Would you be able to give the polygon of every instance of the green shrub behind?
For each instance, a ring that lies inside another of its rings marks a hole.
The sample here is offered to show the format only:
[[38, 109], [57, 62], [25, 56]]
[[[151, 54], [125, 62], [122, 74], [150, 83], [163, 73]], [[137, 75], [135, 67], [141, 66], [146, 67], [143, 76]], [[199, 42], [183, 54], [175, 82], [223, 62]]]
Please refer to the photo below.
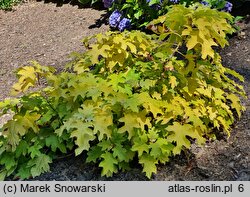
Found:
[[11, 10], [13, 6], [22, 1], [20, 0], [0, 0], [0, 9], [7, 10]]

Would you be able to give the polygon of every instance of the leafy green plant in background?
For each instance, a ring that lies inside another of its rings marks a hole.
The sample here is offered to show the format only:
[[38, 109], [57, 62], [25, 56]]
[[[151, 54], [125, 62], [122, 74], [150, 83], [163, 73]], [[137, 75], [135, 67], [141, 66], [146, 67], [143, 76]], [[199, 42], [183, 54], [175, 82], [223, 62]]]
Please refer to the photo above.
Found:
[[232, 10], [233, 4], [228, 1], [220, 0], [204, 0], [200, 2], [204, 5], [209, 6], [212, 8], [216, 8], [216, 9], [228, 12], [231, 12]]
[[[24, 66], [17, 71], [18, 81], [13, 87], [13, 95], [24, 93], [19, 99], [10, 99], [0, 102], [1, 115], [11, 112], [14, 116], [0, 130], [0, 174], [2, 179], [12, 174], [23, 179], [30, 176], [34, 177], [49, 170], [49, 165], [58, 153], [65, 153], [74, 149], [76, 156], [86, 151], [87, 155], [86, 161], [98, 163], [101, 168], [103, 176], [111, 176], [120, 170], [126, 170], [130, 168], [130, 161], [137, 159], [149, 179], [157, 171], [157, 164], [168, 162], [171, 157], [190, 147], [191, 143], [202, 144], [211, 139], [216, 139], [218, 132], [225, 135], [230, 136], [230, 127], [236, 118], [240, 118], [243, 107], [240, 102], [240, 96], [245, 96], [243, 87], [229, 77], [231, 75], [243, 82], [243, 77], [234, 71], [224, 67], [221, 63], [220, 55], [214, 50], [214, 46], [224, 47], [227, 43], [226, 34], [230, 34], [234, 31], [229, 22], [233, 18], [230, 14], [199, 5], [186, 8], [181, 5], [172, 7], [168, 13], [151, 22], [147, 27], [156, 34], [148, 35], [139, 31], [109, 32], [84, 39], [83, 42], [88, 50], [82, 54], [74, 53], [75, 60], [69, 64], [64, 72], [55, 75], [54, 69], [40, 65], [34, 61], [32, 66]], [[28, 89], [37, 84], [42, 77], [48, 85], [43, 89], [36, 91]]]
[[13, 6], [22, 1], [20, 0], [0, 0], [0, 9], [6, 10], [10, 10]]
[[[136, 29], [145, 27], [151, 20], [155, 19], [160, 16], [167, 13], [170, 5], [178, 4], [182, 4], [188, 6], [198, 3], [223, 11], [230, 12], [232, 9], [232, 5], [230, 2], [223, 0], [209, 0], [205, 1], [195, 0], [103, 0], [104, 6], [109, 9], [112, 14], [109, 19], [109, 23], [112, 28], [122, 31], [125, 29], [134, 28]], [[119, 23], [124, 19], [128, 21], [127, 25], [119, 27]], [[119, 16], [116, 14], [119, 13]]]
[[92, 5], [98, 2], [101, 2], [103, 0], [79, 0], [77, 1], [84, 5], [88, 4]]

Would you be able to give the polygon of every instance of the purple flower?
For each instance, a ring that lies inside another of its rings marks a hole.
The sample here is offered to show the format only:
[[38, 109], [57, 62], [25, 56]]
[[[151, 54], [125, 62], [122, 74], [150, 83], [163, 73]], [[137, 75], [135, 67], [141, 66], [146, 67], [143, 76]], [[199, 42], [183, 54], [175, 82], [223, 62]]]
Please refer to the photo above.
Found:
[[175, 4], [179, 3], [179, 0], [171, 0], [169, 1]]
[[110, 15], [109, 20], [109, 25], [114, 28], [117, 27], [121, 19], [122, 13], [117, 10], [116, 10]]
[[209, 3], [205, 1], [201, 1], [200, 3], [205, 6], [209, 6]]
[[[152, 8], [156, 10], [160, 10], [161, 9], [161, 5], [163, 2], [163, 0], [159, 0], [159, 3], [156, 3], [150, 6]], [[149, 4], [151, 1], [152, 0], [147, 0], [145, 1]]]
[[[147, 4], [148, 3], [152, 0], [146, 0]], [[161, 3], [164, 1], [162, 0], [158, 1]]]
[[232, 10], [233, 4], [227, 1], [223, 9], [222, 10], [227, 12], [231, 12]]
[[104, 7], [107, 8], [111, 7], [114, 1], [115, 0], [102, 0], [104, 4]]
[[121, 32], [125, 30], [126, 29], [130, 28], [131, 22], [132, 21], [127, 18], [123, 18], [120, 22], [118, 26], [118, 28]]

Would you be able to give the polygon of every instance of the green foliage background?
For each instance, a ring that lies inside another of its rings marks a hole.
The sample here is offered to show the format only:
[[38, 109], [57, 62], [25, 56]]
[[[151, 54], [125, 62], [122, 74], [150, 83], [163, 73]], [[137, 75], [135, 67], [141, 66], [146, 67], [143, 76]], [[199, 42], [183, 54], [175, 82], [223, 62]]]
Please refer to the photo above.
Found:
[[10, 10], [13, 6], [22, 1], [20, 0], [0, 0], [0, 9], [6, 10]]

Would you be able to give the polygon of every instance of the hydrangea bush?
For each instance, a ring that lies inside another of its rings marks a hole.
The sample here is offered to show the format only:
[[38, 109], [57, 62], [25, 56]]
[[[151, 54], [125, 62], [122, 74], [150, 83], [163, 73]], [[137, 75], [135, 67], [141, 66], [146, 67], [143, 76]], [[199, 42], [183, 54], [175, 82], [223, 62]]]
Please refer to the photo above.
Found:
[[[170, 8], [169, 5], [182, 4], [188, 6], [195, 3], [200, 3], [206, 6], [217, 9], [221, 11], [232, 12], [232, 3], [224, 0], [201, 0], [203, 1], [197, 0], [122, 0], [124, 1], [118, 0], [103, 0], [104, 6], [110, 10], [111, 14], [111, 19], [113, 14], [118, 12], [122, 14], [122, 17], [126, 18], [127, 24], [122, 30], [130, 28], [132, 25], [136, 29], [144, 27], [152, 20], [156, 18], [161, 15], [166, 14]], [[112, 18], [110, 26], [114, 28], [113, 24], [113, 20]], [[115, 27], [118, 28], [118, 25]]]
[[[110, 26], [113, 30], [118, 28], [120, 31], [124, 31], [124, 29], [131, 29], [132, 26], [135, 29], [142, 29], [152, 20], [158, 17], [167, 13], [170, 5], [181, 4], [187, 6], [191, 5], [195, 3], [200, 3], [206, 6], [220, 10], [220, 11], [231, 12], [234, 5], [228, 1], [224, 0], [79, 0], [83, 4], [89, 3], [93, 4], [97, 2], [102, 2], [104, 8], [109, 10], [110, 17], [109, 22]], [[114, 17], [118, 12], [121, 14], [121, 18], [116, 20]], [[119, 27], [119, 23], [124, 17], [123, 23]]]
[[103, 3], [105, 8], [110, 8], [115, 0], [102, 0]]
[[230, 12], [232, 11], [233, 5], [231, 2], [222, 0], [205, 0], [201, 1], [202, 4], [208, 6], [212, 8], [215, 8], [221, 11]]

